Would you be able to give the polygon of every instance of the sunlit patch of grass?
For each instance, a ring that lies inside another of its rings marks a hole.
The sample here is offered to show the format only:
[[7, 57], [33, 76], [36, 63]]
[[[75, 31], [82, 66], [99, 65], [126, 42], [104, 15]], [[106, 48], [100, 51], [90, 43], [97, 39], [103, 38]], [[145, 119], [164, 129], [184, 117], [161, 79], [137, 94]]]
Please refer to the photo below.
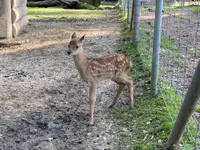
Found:
[[45, 19], [52, 18], [60, 19], [62, 18], [67, 19], [78, 18], [76, 19], [89, 18], [103, 18], [104, 16], [103, 12], [100, 10], [88, 10], [84, 9], [76, 10], [68, 9], [58, 8], [54, 8], [50, 7], [52, 8], [28, 8], [28, 18], [41, 18]]
[[184, 4], [183, 6], [183, 2], [175, 2], [173, 5], [173, 7], [178, 7], [185, 6], [183, 7], [188, 6], [198, 6], [200, 4], [197, 2], [184, 2]]
[[99, 7], [99, 9], [114, 9], [116, 4], [112, 3], [102, 3]]
[[[165, 12], [174, 11], [180, 11], [184, 8], [189, 7], [197, 7], [199, 4], [198, 2], [186, 2], [185, 1], [184, 6], [180, 3], [182, 2], [176, 2], [172, 4], [172, 5], [164, 7], [163, 9]], [[197, 11], [198, 11], [198, 8], [193, 9], [195, 10], [192, 12], [196, 13], [194, 11]]]
[[171, 38], [162, 37], [161, 40], [161, 47], [166, 48], [172, 50], [177, 50], [178, 48], [175, 44], [175, 39]]
[[200, 7], [196, 8], [193, 10], [193, 13], [200, 13]]

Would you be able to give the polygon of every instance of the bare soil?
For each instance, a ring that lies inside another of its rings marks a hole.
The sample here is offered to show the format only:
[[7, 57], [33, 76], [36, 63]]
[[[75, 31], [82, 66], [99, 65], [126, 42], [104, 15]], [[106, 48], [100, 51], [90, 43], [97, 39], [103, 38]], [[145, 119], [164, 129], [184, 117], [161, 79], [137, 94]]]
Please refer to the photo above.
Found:
[[[68, 56], [66, 52], [68, 43], [73, 32], [76, 31], [79, 36], [86, 34], [86, 37], [84, 46], [87, 57], [98, 57], [112, 53], [115, 53], [119, 46], [120, 30], [121, 25], [116, 11], [105, 11], [105, 18], [101, 19], [83, 19], [79, 20], [75, 19], [66, 20], [50, 19], [45, 19], [30, 20], [29, 24], [17, 38], [10, 40], [0, 40], [0, 51], [0, 142], [0, 149], [3, 150], [61, 150], [99, 150], [103, 149], [106, 150], [117, 149], [117, 132], [123, 130], [117, 124], [115, 120], [109, 118], [109, 110], [108, 105], [112, 102], [115, 92], [116, 85], [110, 81], [104, 81], [99, 86], [97, 99], [95, 107], [95, 126], [88, 126], [89, 120], [89, 110], [88, 85], [82, 82], [74, 65], [72, 58]], [[115, 107], [120, 107], [119, 104]]]

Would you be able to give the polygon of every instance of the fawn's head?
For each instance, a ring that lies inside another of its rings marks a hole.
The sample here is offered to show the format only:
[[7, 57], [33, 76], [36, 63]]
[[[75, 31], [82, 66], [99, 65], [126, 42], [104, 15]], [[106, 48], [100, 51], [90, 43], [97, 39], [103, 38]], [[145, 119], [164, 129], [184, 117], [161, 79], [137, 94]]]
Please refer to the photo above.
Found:
[[71, 37], [71, 41], [69, 43], [68, 47], [68, 51], [67, 52], [69, 56], [70, 54], [73, 55], [78, 55], [81, 49], [82, 49], [83, 41], [85, 36], [84, 34], [81, 38], [77, 38], [75, 31]]

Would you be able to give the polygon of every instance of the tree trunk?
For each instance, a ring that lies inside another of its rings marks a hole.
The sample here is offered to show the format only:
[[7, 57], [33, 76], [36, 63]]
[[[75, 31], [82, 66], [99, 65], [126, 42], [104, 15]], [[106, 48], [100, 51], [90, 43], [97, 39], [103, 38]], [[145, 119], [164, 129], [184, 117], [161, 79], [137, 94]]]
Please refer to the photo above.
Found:
[[58, 0], [65, 6], [63, 7], [68, 6], [65, 8], [78, 8], [78, 0]]
[[27, 6], [30, 7], [47, 7], [45, 8], [49, 7], [52, 7], [61, 6], [62, 3], [60, 1], [56, 0], [46, 0], [44, 1], [39, 1], [33, 2], [31, 1], [27, 3]]
[[[79, 9], [79, 7], [83, 5], [87, 5], [87, 4], [91, 6], [92, 5], [96, 7], [97, 7], [101, 4], [101, 0], [39, 0], [41, 1], [37, 0], [28, 0], [28, 2], [27, 6], [30, 7], [57, 7], [70, 8], [74, 8]], [[83, 3], [82, 5], [78, 5], [81, 3]]]

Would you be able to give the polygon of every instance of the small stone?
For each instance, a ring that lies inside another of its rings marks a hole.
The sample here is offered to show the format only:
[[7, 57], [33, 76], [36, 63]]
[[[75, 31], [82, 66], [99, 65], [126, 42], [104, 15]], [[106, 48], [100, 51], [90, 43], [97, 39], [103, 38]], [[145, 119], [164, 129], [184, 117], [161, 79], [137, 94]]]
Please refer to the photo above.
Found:
[[158, 143], [162, 143], [162, 139], [161, 141], [159, 138]]
[[20, 139], [18, 139], [14, 142], [19, 143], [20, 143]]
[[33, 128], [31, 128], [30, 131], [31, 134], [35, 134], [37, 131], [37, 129]]
[[149, 120], [146, 124], [147, 124], [147, 125], [151, 123]]
[[91, 133], [87, 133], [88, 136], [91, 136]]
[[50, 136], [48, 139], [49, 142], [53, 140], [52, 136], [51, 138]]
[[48, 129], [52, 129], [57, 127], [58, 125], [54, 123], [51, 121], [48, 123]]
[[147, 131], [145, 130], [143, 130], [143, 133], [147, 133]]

